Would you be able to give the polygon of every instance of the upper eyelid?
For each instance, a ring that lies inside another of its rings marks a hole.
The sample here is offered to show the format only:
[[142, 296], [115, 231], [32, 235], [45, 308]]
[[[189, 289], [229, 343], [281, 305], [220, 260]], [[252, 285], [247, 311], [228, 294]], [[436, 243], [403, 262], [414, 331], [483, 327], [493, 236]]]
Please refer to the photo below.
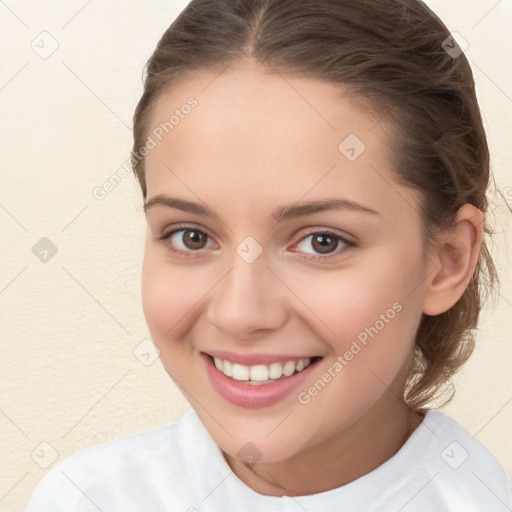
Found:
[[336, 229], [332, 228], [312, 227], [314, 228], [304, 228], [298, 231], [296, 235], [293, 236], [294, 240], [302, 240], [307, 237], [315, 234], [328, 233], [332, 234], [343, 240], [345, 240], [348, 242], [355, 242], [357, 240], [354, 236]]
[[[194, 230], [198, 231], [206, 235], [207, 239], [211, 241], [216, 245], [219, 245], [213, 236], [211, 236], [209, 232], [205, 229], [197, 227], [193, 225], [188, 225], [182, 226], [178, 225], [168, 230], [165, 230], [159, 235], [155, 237], [155, 239], [161, 241], [165, 242], [173, 235], [181, 231]], [[196, 252], [200, 252], [200, 250], [193, 251], [192, 250], [187, 251], [192, 253]]]
[[[352, 235], [341, 233], [336, 229], [332, 228], [327, 228], [318, 226], [318, 227], [303, 228], [296, 231], [292, 238], [294, 242], [300, 241], [309, 236], [319, 233], [331, 233], [343, 240], [348, 242], [355, 243], [357, 239]], [[167, 231], [165, 229], [163, 232], [158, 238], [166, 237], [177, 232], [191, 229], [195, 229], [207, 235], [211, 239], [215, 240], [215, 237], [212, 236], [207, 228], [199, 227], [194, 224], [177, 224]]]
[[182, 225], [178, 224], [167, 230], [164, 229], [161, 234], [157, 238], [165, 237], [180, 231], [195, 230], [199, 231], [205, 234], [210, 238], [214, 238], [207, 229], [191, 224], [186, 224]]

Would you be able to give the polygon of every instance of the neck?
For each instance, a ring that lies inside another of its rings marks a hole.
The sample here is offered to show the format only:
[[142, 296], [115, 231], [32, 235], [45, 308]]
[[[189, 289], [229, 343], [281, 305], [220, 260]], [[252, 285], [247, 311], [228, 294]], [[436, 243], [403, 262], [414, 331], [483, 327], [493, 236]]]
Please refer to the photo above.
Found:
[[370, 410], [348, 427], [341, 430], [318, 445], [308, 448], [286, 460], [269, 463], [259, 463], [248, 465], [227, 454], [224, 455], [233, 472], [247, 485], [259, 494], [278, 496], [296, 496], [320, 493], [343, 486], [370, 472], [396, 454], [423, 419], [424, 413], [413, 411], [391, 395], [382, 399]]

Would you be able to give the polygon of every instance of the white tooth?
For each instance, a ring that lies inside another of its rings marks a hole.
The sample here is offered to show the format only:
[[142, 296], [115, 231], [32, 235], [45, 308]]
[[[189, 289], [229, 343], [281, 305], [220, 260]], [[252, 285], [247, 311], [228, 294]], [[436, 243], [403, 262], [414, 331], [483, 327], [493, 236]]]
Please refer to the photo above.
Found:
[[269, 375], [269, 371], [267, 366], [265, 365], [256, 365], [250, 367], [250, 380], [257, 381], [265, 381], [268, 379]]
[[275, 363], [271, 363], [269, 366], [269, 378], [272, 379], [277, 379], [281, 377], [283, 373], [283, 366], [281, 363], [277, 362]]
[[235, 363], [232, 367], [232, 378], [235, 380], [249, 380], [249, 367]]
[[230, 362], [226, 360], [223, 360], [223, 372], [226, 376], [231, 377], [233, 374], [233, 364]]
[[293, 375], [293, 374], [295, 371], [295, 362], [293, 361], [288, 361], [283, 367], [283, 374], [288, 377], [289, 376]]
[[223, 361], [220, 359], [216, 357], [214, 357], [214, 363], [217, 369], [222, 372], [223, 370]]
[[298, 372], [299, 372], [306, 368], [310, 364], [311, 360], [310, 358], [300, 359], [296, 366], [297, 373]]

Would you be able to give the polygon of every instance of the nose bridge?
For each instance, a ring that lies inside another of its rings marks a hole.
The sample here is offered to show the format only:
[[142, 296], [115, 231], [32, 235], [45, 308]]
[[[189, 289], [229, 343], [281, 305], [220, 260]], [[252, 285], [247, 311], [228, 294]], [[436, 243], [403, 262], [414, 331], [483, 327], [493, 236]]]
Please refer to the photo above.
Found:
[[268, 260], [261, 252], [255, 258], [254, 247], [240, 244], [230, 262], [231, 269], [214, 290], [209, 305], [208, 317], [211, 323], [224, 332], [234, 337], [244, 337], [257, 330], [276, 329], [286, 321], [286, 299], [280, 289], [278, 281], [267, 266]]

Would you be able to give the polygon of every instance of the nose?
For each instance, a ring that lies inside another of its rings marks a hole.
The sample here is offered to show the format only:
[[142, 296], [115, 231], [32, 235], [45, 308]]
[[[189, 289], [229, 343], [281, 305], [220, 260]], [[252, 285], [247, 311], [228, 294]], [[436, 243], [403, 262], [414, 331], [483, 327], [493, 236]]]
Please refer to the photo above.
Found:
[[282, 284], [270, 270], [267, 266], [266, 260], [259, 258], [252, 263], [248, 263], [235, 254], [233, 260], [231, 269], [224, 278], [213, 290], [206, 315], [209, 322], [227, 336], [233, 339], [246, 339], [252, 337], [254, 333], [274, 330], [279, 328], [286, 323], [288, 313], [285, 294]]

